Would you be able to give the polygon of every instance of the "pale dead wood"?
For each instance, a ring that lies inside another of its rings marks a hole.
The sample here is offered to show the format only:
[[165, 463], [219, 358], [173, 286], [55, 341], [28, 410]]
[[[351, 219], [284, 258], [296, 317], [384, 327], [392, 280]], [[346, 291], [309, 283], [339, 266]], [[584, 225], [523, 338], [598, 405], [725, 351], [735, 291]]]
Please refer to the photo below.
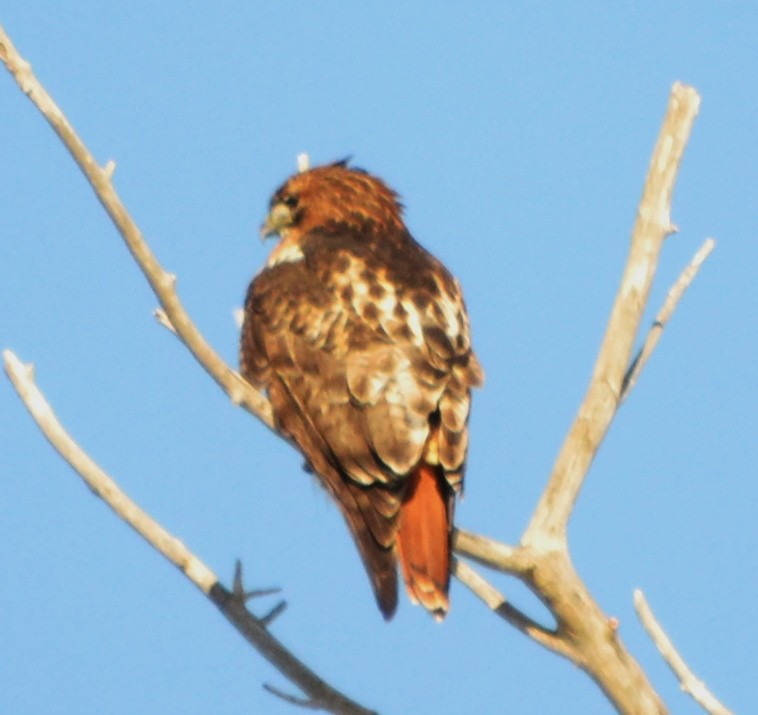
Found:
[[165, 318], [164, 324], [170, 325], [200, 364], [226, 393], [234, 403], [244, 407], [273, 430], [273, 418], [270, 404], [266, 397], [254, 388], [226, 364], [207, 342], [191, 320], [180, 301], [175, 289], [176, 277], [163, 269], [120, 199], [111, 181], [115, 165], [111, 160], [103, 168], [98, 164], [57, 105], [33, 73], [30, 64], [21, 57], [2, 27], [0, 27], [0, 58], [21, 89], [38, 109], [70, 152], [115, 226], [161, 304]]
[[[544, 628], [513, 606], [473, 569], [458, 561], [455, 567], [458, 577], [504, 619], [541, 644], [570, 659], [594, 679], [620, 713], [665, 713], [665, 708], [640, 668], [619, 641], [616, 620], [604, 615], [571, 564], [565, 530], [585, 476], [619, 406], [623, 389], [634, 383], [624, 376], [636, 378], [653, 348], [630, 369], [629, 360], [665, 236], [674, 230], [670, 220], [670, 201], [677, 169], [699, 105], [699, 98], [694, 89], [677, 84], [673, 88], [666, 118], [653, 156], [632, 237], [629, 257], [585, 399], [556, 460], [548, 485], [518, 546], [510, 546], [460, 530], [455, 537], [456, 552], [520, 578], [550, 610], [556, 621], [556, 629]], [[0, 58], [66, 145], [124, 239], [163, 307], [157, 315], [162, 324], [175, 331], [203, 366], [235, 402], [240, 403], [271, 427], [273, 423], [269, 402], [219, 359], [195, 328], [176, 297], [173, 277], [161, 268], [114, 191], [110, 180], [115, 166], [111, 161], [101, 170], [0, 28]], [[229, 618], [249, 615], [243, 600], [219, 587], [214, 601]], [[291, 699], [308, 706], [322, 701], [309, 693], [308, 699]], [[651, 346], [659, 338], [650, 336]]]
[[680, 683], [682, 690], [690, 695], [704, 710], [712, 715], [733, 715], [732, 711], [727, 708], [714, 696], [703, 682], [697, 678], [681, 656], [655, 617], [642, 591], [638, 589], [634, 591], [634, 605], [639, 618], [651, 639]]
[[639, 375], [655, 349], [666, 326], [673, 314], [679, 302], [715, 246], [715, 241], [709, 237], [703, 244], [669, 290], [663, 305], [656, 316], [642, 347], [635, 357], [624, 378], [620, 398], [622, 402], [626, 399], [635, 385]]
[[189, 578], [191, 582], [207, 595], [217, 580], [214, 574], [187, 549], [184, 544], [172, 536], [158, 523], [136, 505], [100, 467], [82, 450], [61, 425], [49, 404], [34, 382], [34, 371], [32, 365], [23, 365], [12, 351], [6, 349], [3, 354], [5, 371], [22, 401], [47, 440], [82, 478], [90, 489], [99, 497], [104, 500], [117, 515], [159, 551], [175, 566]]
[[455, 528], [453, 536], [453, 546], [456, 553], [465, 556], [491, 568], [496, 568], [501, 571], [519, 576], [526, 576], [533, 565], [533, 559], [527, 550], [521, 546], [511, 546], [498, 541], [460, 528]]
[[676, 83], [672, 89], [668, 109], [651, 161], [634, 228], [627, 262], [586, 395], [557, 458], [547, 486], [540, 499], [523, 539], [526, 544], [540, 543], [559, 548], [565, 540], [566, 527], [586, 474], [617, 410], [624, 378], [655, 274], [661, 249], [666, 236], [675, 230], [670, 217], [671, 198], [678, 168], [700, 104], [700, 99], [695, 89]]
[[[567, 525], [585, 476], [621, 402], [623, 388], [632, 385], [626, 377], [636, 378], [652, 352], [661, 330], [712, 247], [707, 243], [672, 288], [652, 335], [647, 339], [642, 356], [630, 369], [630, 357], [650, 291], [664, 240], [674, 229], [670, 216], [670, 205], [676, 174], [700, 103], [695, 90], [676, 83], [673, 88], [663, 125], [652, 157], [632, 237], [628, 258], [587, 393], [557, 458], [547, 486], [518, 546], [510, 546], [458, 529], [454, 540], [456, 552], [521, 579], [548, 608], [558, 622], [554, 633], [524, 627], [523, 614], [511, 615], [510, 622], [538, 642], [568, 658], [592, 677], [620, 713], [662, 715], [667, 710], [644, 673], [620, 640], [617, 619], [605, 615], [572, 565], [567, 540]], [[460, 564], [457, 573], [492, 609], [507, 600], [490, 585], [461, 571]]]
[[168, 330], [174, 335], [178, 337], [176, 330], [163, 309], [161, 308], [156, 308], [153, 313], [154, 316], [158, 323]]
[[494, 612], [515, 628], [545, 647], [570, 659], [576, 656], [570, 644], [553, 629], [543, 626], [509, 602], [502, 593], [465, 562], [454, 558], [452, 567], [452, 571], [456, 578], [478, 597]]
[[[67, 148], [87, 179], [158, 298], [161, 306], [156, 312], [156, 319], [180, 338], [198, 361], [235, 403], [244, 407], [272, 429], [273, 419], [270, 402], [235, 371], [228, 367], [209, 345], [186, 313], [175, 291], [175, 277], [162, 268], [118, 196], [111, 182], [116, 164], [111, 160], [101, 169], [56, 104], [32, 72], [31, 65], [20, 56], [2, 27], [0, 27], [0, 58], [19, 86], [40, 111]], [[230, 621], [261, 654], [308, 694], [310, 700], [331, 713], [370, 713], [333, 689], [290, 654], [266, 630], [265, 625], [279, 613], [276, 608], [261, 621], [254, 618], [244, 606], [244, 601], [224, 589], [213, 574], [182, 545], [130, 501], [100, 469], [97, 493], [111, 505], [114, 511], [184, 572], [220, 609]], [[60, 428], [51, 411], [29, 380], [30, 370], [25, 383], [35, 397], [27, 408], [47, 406], [46, 429], [57, 425], [55, 433], [44, 433], [68, 462], [68, 455], [76, 458], [76, 465], [92, 476], [97, 467]], [[6, 365], [14, 365], [12, 353], [8, 353]], [[59, 448], [60, 440], [67, 442], [63, 453]], [[23, 378], [24, 369], [13, 374]]]
[[31, 416], [48, 441], [94, 493], [104, 501], [116, 514], [183, 573], [200, 591], [208, 597], [246, 640], [286, 677], [308, 694], [308, 701], [320, 709], [340, 715], [374, 715], [330, 686], [294, 656], [265, 627], [281, 609], [281, 605], [262, 619], [257, 618], [246, 608], [245, 601], [252, 594], [244, 592], [241, 586], [241, 572], [235, 579], [235, 589], [230, 592], [222, 586], [214, 573], [180, 541], [172, 535], [125, 494], [116, 483], [73, 439], [61, 425], [49, 404], [34, 382], [33, 367], [22, 363], [12, 351], [6, 349], [3, 353], [5, 371]]
[[301, 173], [310, 170], [310, 156], [306, 153], [301, 153], [296, 157], [298, 173], [299, 172]]

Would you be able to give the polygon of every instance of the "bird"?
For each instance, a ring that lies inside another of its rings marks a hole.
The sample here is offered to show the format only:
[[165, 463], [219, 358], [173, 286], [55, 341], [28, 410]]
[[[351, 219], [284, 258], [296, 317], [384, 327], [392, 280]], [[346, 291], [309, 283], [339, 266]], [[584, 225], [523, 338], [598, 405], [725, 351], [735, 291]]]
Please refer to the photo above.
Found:
[[353, 536], [384, 619], [390, 620], [398, 607], [398, 561], [410, 599], [441, 621], [448, 612], [453, 518], [456, 499], [462, 492], [467, 452], [471, 389], [482, 385], [483, 371], [471, 345], [469, 320], [459, 284], [439, 260], [417, 243], [406, 227], [399, 195], [379, 178], [342, 160], [293, 174], [273, 194], [260, 236], [279, 238], [264, 267], [254, 277], [247, 291], [240, 342], [240, 371], [244, 378], [269, 396], [277, 431], [303, 453], [306, 471], [313, 472], [339, 508]]

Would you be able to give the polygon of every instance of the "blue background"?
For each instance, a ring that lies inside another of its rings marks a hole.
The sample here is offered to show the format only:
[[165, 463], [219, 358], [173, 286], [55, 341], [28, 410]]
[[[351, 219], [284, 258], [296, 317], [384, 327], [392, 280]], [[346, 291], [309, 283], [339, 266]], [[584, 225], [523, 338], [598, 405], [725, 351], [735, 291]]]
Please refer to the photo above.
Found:
[[[256, 239], [270, 193], [295, 167], [295, 155], [307, 150], [316, 164], [350, 155], [403, 194], [410, 231], [450, 267], [464, 287], [487, 384], [475, 396], [466, 498], [457, 512], [460, 526], [513, 543], [525, 527], [585, 389], [621, 272], [649, 158], [674, 80], [694, 84], [704, 99], [675, 192], [672, 217], [681, 230], [666, 243], [646, 325], [704, 237], [714, 235], [719, 245], [681, 305], [630, 400], [623, 407], [590, 472], [569, 530], [574, 563], [606, 613], [620, 619], [620, 634], [675, 713], [701, 712], [680, 690], [635, 618], [631, 590], [640, 586], [690, 665], [737, 713], [755, 710], [757, 441], [756, 437], [758, 102], [758, 4], [737, 2], [433, 3], [135, 3], [23, 1], [5, 4], [0, 21], [101, 163], [116, 160], [115, 186], [167, 270], [177, 273], [180, 296], [205, 336], [235, 366], [238, 334], [231, 315], [270, 249]], [[588, 677], [506, 626], [458, 583], [452, 584], [452, 612], [442, 627], [404, 601], [392, 624], [382, 622], [346, 528], [293, 450], [228, 401], [173, 337], [150, 317], [156, 301], [69, 155], [5, 73], [0, 80], [0, 345], [36, 364], [38, 381], [69, 430], [130, 494], [229, 582], [236, 557], [244, 561], [250, 586], [281, 586], [290, 606], [272, 630], [325, 679], [381, 713], [608, 713], [612, 709]], [[289, 685], [237, 635], [199, 593], [96, 500], [44, 442], [6, 381], [0, 382], [0, 711], [10, 713], [296, 713], [261, 689], [261, 682]], [[492, 578], [517, 605], [540, 617], [543, 610], [513, 578]]]

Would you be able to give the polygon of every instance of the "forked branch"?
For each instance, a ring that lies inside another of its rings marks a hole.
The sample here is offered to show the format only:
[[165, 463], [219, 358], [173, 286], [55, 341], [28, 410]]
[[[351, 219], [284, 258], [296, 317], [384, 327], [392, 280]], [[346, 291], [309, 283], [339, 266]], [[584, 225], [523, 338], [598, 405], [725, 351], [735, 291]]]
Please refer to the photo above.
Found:
[[628, 395], [657, 342], [663, 328], [714, 244], [708, 240], [673, 286], [638, 357], [630, 364], [630, 360], [666, 236], [674, 230], [670, 217], [671, 197], [678, 168], [699, 106], [699, 98], [694, 89], [677, 84], [672, 89], [668, 110], [652, 157], [633, 233], [627, 262], [588, 390], [556, 461], [547, 486], [518, 546], [510, 546], [458, 529], [455, 544], [458, 553], [521, 579], [549, 609], [558, 623], [554, 632], [540, 627], [509, 605], [504, 597], [489, 584], [458, 565], [458, 577], [493, 609], [534, 640], [566, 657], [590, 674], [620, 713], [661, 715], [667, 710], [640, 667], [620, 640], [617, 621], [604, 614], [571, 564], [566, 528], [585, 476], [624, 396]]
[[223, 587], [214, 573], [180, 541], [166, 530], [129, 498], [109, 476], [73, 439], [61, 425], [52, 409], [35, 383], [32, 366], [21, 363], [11, 351], [5, 350], [3, 354], [5, 371], [30, 414], [49, 442], [82, 478], [89, 488], [109, 506], [115, 513], [176, 567], [207, 597], [212, 601], [243, 637], [286, 677], [308, 695], [307, 702], [322, 710], [340, 715], [375, 715], [330, 686], [294, 656], [265, 627], [272, 614], [261, 619], [255, 617], [247, 608], [245, 603], [247, 594], [239, 587], [230, 591]]
[[668, 322], [672, 316], [679, 302], [715, 246], [715, 240], [708, 237], [676, 281], [669, 290], [663, 305], [656, 316], [643, 345], [635, 357], [624, 378], [620, 398], [622, 402], [626, 399], [635, 385], [640, 374], [656, 347]]
[[551, 476], [522, 540], [528, 544], [543, 543], [559, 549], [565, 542], [567, 524], [587, 472], [608, 430], [617, 410], [633, 347], [656, 271], [660, 252], [665, 238], [675, 230], [670, 217], [671, 198], [678, 168], [700, 104], [699, 96], [693, 88], [678, 83], [673, 86], [666, 116], [650, 164], [634, 228], [627, 262], [586, 395], [555, 462]]
[[[671, 196], [678, 167], [699, 106], [699, 98], [694, 89], [678, 84], [672, 90], [668, 110], [650, 166], [633, 233], [629, 256], [587, 393], [556, 460], [548, 485], [518, 546], [509, 546], [459, 529], [454, 543], [457, 553], [520, 578], [550, 610], [556, 622], [555, 628], [541, 625], [516, 608], [471, 567], [459, 560], [455, 565], [456, 575], [500, 616], [540, 644], [564, 656], [587, 672], [621, 713], [665, 713], [665, 708], [640, 668], [619, 640], [616, 622], [604, 615], [571, 564], [566, 537], [567, 524], [588, 470], [620, 404], [634, 384], [674, 307], [712, 246], [706, 244], [671, 293], [636, 361], [629, 363], [665, 237], [674, 230], [670, 217]], [[176, 295], [174, 277], [160, 266], [112, 186], [113, 162], [100, 167], [0, 27], [0, 59], [70, 151], [160, 301], [162, 322], [173, 330], [200, 363], [229, 396], [272, 428], [273, 422], [269, 401], [223, 362], [192, 323]], [[365, 713], [369, 712], [328, 686], [298, 661], [267, 632], [267, 617], [258, 620], [246, 609], [242, 586], [229, 591], [221, 586], [213, 573], [172, 536], [147, 517], [102, 472], [95, 491], [202, 590], [257, 649], [308, 695], [303, 699], [271, 689], [290, 702], [340, 713]], [[46, 436], [82, 476], [100, 470], [65, 434], [33, 382], [31, 371], [6, 352], [6, 370]]]

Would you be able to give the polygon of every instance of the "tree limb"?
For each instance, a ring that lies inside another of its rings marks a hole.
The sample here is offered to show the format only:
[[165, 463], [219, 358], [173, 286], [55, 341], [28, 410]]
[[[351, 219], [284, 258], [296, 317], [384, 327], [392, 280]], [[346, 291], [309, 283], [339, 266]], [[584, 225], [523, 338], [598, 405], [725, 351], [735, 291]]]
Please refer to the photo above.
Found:
[[[543, 645], [568, 658], [591, 676], [620, 713], [660, 715], [667, 710], [642, 670], [619, 639], [617, 620], [604, 614], [572, 565], [567, 540], [567, 525], [585, 476], [620, 404], [623, 388], [631, 385], [651, 353], [662, 328], [712, 246], [707, 242], [674, 286], [659, 316], [660, 327], [647, 340], [642, 357], [629, 367], [633, 344], [645, 309], [665, 237], [674, 230], [670, 218], [670, 202], [677, 170], [699, 106], [699, 97], [693, 89], [676, 83], [672, 90], [667, 112], [650, 164], [632, 238], [628, 258], [588, 390], [556, 460], [550, 479], [518, 546], [510, 546], [458, 529], [454, 543], [457, 552], [521, 579], [553, 614], [558, 625], [554, 633], [528, 628], [522, 613], [509, 613], [509, 622]], [[459, 563], [457, 573], [493, 610], [506, 601], [491, 585], [462, 570]]]
[[725, 707], [708, 689], [702, 681], [698, 679], [687, 665], [655, 617], [642, 591], [638, 589], [634, 591], [634, 603], [638, 616], [649, 636], [680, 683], [682, 690], [690, 695], [704, 710], [712, 715], [733, 715], [732, 711]]
[[533, 565], [533, 560], [527, 551], [521, 546], [514, 547], [460, 528], [455, 528], [453, 536], [453, 547], [456, 553], [470, 558], [489, 567], [518, 576], [523, 576], [528, 574]]
[[22, 364], [13, 352], [6, 349], [3, 353], [5, 371], [31, 416], [48, 441], [94, 492], [124, 521], [176, 567], [204, 594], [215, 604], [227, 619], [247, 641], [286, 677], [308, 694], [308, 702], [316, 704], [318, 708], [340, 715], [375, 715], [330, 686], [287, 650], [266, 628], [268, 616], [263, 619], [256, 618], [246, 607], [244, 591], [242, 598], [235, 590], [229, 591], [220, 584], [215, 574], [181, 542], [132, 501], [71, 437], [59, 422], [49, 404], [34, 382], [33, 366]]
[[586, 395], [555, 462], [550, 478], [523, 538], [525, 544], [542, 543], [558, 549], [565, 540], [567, 524], [588, 469], [616, 413], [633, 346], [656, 270], [660, 251], [665, 237], [675, 230], [670, 218], [671, 197], [678, 168], [701, 101], [693, 88], [676, 83], [672, 89], [668, 109], [651, 161], [633, 232], [628, 259]]
[[273, 419], [271, 406], [267, 398], [227, 365], [207, 342], [189, 317], [179, 299], [175, 289], [176, 278], [161, 267], [115, 190], [112, 181], [115, 164], [111, 161], [101, 168], [57, 105], [32, 72], [31, 65], [21, 57], [2, 27], [0, 25], [0, 58], [21, 89], [38, 109], [62, 141], [87, 179], [95, 194], [109, 216], [160, 302], [168, 322], [199, 363], [226, 393], [235, 404], [241, 405], [273, 430]]
[[503, 594], [482, 577], [477, 571], [463, 561], [453, 558], [452, 571], [456, 578], [478, 597], [494, 612], [515, 628], [541, 645], [572, 660], [576, 655], [567, 641], [559, 636], [555, 630], [544, 627], [507, 601]]
[[[633, 233], [628, 259], [585, 398], [558, 455], [545, 490], [518, 546], [509, 546], [459, 529], [455, 535], [456, 552], [521, 579], [549, 609], [557, 622], [554, 629], [545, 628], [508, 603], [500, 593], [462, 560], [455, 563], [455, 574], [505, 620], [546, 647], [566, 657], [590, 675], [621, 714], [665, 714], [665, 707], [641, 670], [619, 639], [616, 620], [605, 616], [574, 569], [567, 546], [566, 529], [585, 476], [623, 398], [627, 395], [655, 346], [663, 326], [710, 249], [704, 247], [673, 288], [641, 352], [630, 367], [630, 359], [665, 237], [674, 230], [670, 218], [670, 204], [676, 173], [699, 106], [696, 90], [676, 83], [650, 166]], [[195, 357], [234, 402], [242, 405], [273, 429], [270, 402], [222, 361], [191, 322], [174, 289], [175, 279], [160, 266], [112, 186], [113, 161], [101, 169], [0, 27], [0, 59], [71, 152], [163, 306], [158, 318], [185, 343]], [[243, 588], [228, 591], [219, 584], [214, 574], [157, 524], [158, 532], [139, 530], [148, 541], [154, 536], [164, 552], [221, 610], [246, 638], [309, 696], [305, 700], [279, 693], [291, 702], [323, 708], [333, 694], [343, 704], [331, 712], [368, 713], [332, 689], [290, 655], [267, 631], [264, 623], [246, 609]], [[33, 388], [27, 405], [32, 413], [40, 407], [46, 421], [55, 416], [35, 389], [28, 370], [6, 353], [20, 382]], [[102, 485], [98, 494], [105, 498], [122, 494]], [[82, 469], [98, 468], [85, 454], [79, 465]], [[121, 518], [134, 518], [131, 501]]]
[[624, 378], [620, 398], [621, 402], [625, 401], [630, 393], [643, 369], [656, 347], [664, 329], [684, 294], [694, 279], [702, 265], [715, 247], [715, 241], [708, 237], [668, 292], [667, 296], [650, 329], [644, 344], [635, 357]]

